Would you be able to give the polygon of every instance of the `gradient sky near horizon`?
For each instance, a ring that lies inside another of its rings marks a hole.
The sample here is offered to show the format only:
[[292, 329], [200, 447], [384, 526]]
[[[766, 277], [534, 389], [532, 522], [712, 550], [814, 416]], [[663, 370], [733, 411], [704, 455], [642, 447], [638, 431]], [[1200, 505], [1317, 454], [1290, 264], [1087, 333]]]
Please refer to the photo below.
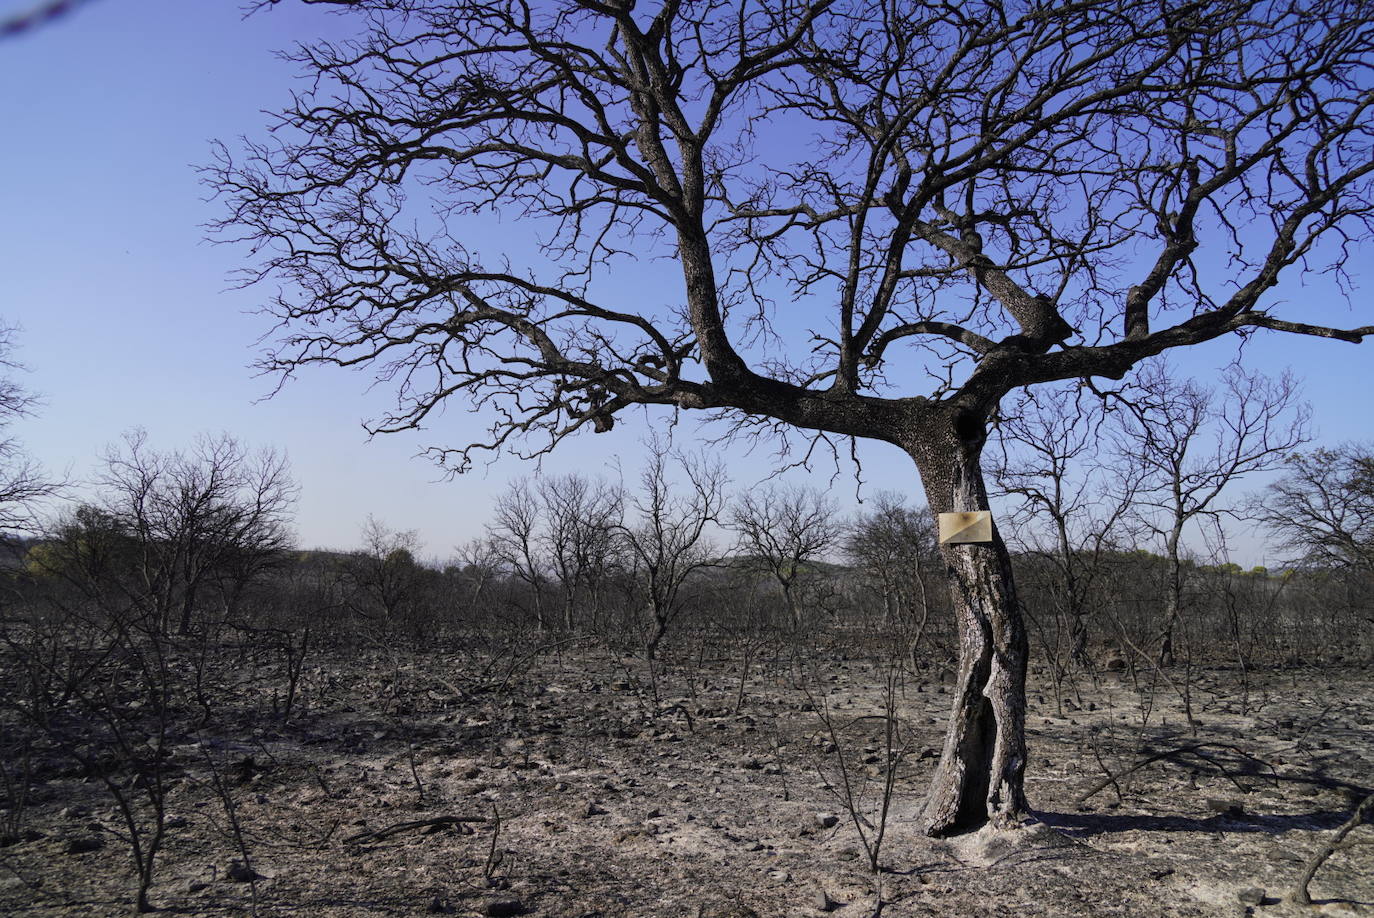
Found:
[[[302, 547], [353, 548], [369, 514], [394, 528], [418, 530], [425, 557], [449, 557], [454, 546], [480, 533], [494, 496], [510, 479], [535, 472], [534, 465], [510, 459], [450, 481], [417, 454], [425, 445], [462, 442], [467, 410], [457, 404], [423, 433], [368, 438], [359, 422], [384, 410], [392, 394], [364, 372], [308, 372], [268, 400], [274, 380], [253, 376], [254, 342], [270, 329], [254, 309], [274, 288], [231, 289], [230, 276], [247, 258], [243, 248], [205, 243], [203, 224], [219, 215], [194, 167], [209, 162], [211, 140], [263, 135], [269, 111], [286, 103], [297, 69], [274, 54], [296, 42], [352, 33], [346, 18], [290, 1], [244, 19], [236, 0], [90, 0], [60, 18], [0, 42], [0, 272], [0, 319], [20, 327], [14, 358], [29, 368], [17, 379], [44, 400], [36, 416], [16, 422], [12, 431], [45, 467], [79, 482], [92, 477], [100, 451], [134, 426], [146, 427], [152, 446], [166, 450], [187, 446], [198, 431], [227, 431], [256, 446], [274, 446], [287, 452], [302, 490], [296, 528]], [[1302, 381], [1321, 444], [1371, 439], [1374, 429], [1369, 393], [1374, 347], [1261, 333], [1246, 344], [1245, 365], [1274, 373], [1291, 367]], [[543, 463], [542, 470], [614, 473], [620, 456], [629, 482], [646, 424], [632, 419], [608, 435], [579, 437]], [[1280, 294], [1290, 305], [1281, 316], [1348, 326], [1371, 322], [1370, 295], [1357, 292], [1353, 310], [1322, 277], [1291, 278]], [[879, 444], [863, 447], [865, 489], [919, 491], [913, 467], [895, 448]], [[775, 468], [771, 449], [722, 446], [737, 490], [753, 486]], [[1233, 340], [1196, 348], [1173, 359], [1180, 370], [1207, 382], [1236, 354]], [[33, 1], [0, 0], [0, 20], [36, 7]], [[836, 499], [853, 508], [854, 481], [842, 478], [833, 483]], [[832, 468], [822, 461], [808, 478], [820, 487], [830, 486]], [[1248, 564], [1269, 560], [1253, 545], [1237, 552]], [[697, 426], [690, 421], [679, 429], [678, 445], [687, 445]]]

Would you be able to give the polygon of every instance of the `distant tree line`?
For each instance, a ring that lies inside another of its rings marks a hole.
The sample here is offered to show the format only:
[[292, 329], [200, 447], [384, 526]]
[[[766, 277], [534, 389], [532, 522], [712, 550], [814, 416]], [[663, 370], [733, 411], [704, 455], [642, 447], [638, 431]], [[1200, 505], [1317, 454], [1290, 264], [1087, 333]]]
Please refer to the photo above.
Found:
[[[857, 650], [896, 646], [915, 665], [952, 663], [958, 651], [931, 514], [892, 492], [878, 492], [848, 517], [821, 490], [795, 485], [766, 485], [732, 495], [721, 464], [652, 442], [639, 480], [628, 482], [574, 473], [516, 479], [498, 497], [483, 532], [442, 563], [422, 561], [418, 536], [369, 517], [356, 551], [301, 551], [293, 543], [289, 526], [297, 488], [280, 453], [250, 450], [230, 436], [202, 437], [187, 450], [159, 453], [137, 431], [103, 456], [98, 499], [55, 513], [41, 537], [19, 541], [8, 570], [8, 620], [105, 617], [149, 633], [182, 635], [227, 627], [310, 629], [335, 641], [461, 639], [468, 636], [589, 634], [653, 661], [678, 638], [799, 644], [832, 641]], [[1068, 410], [1101, 414], [1103, 400], [1071, 393], [1057, 401], [1028, 404], [1006, 423], [1007, 438], [1035, 448], [1008, 451], [996, 475], [1009, 510], [998, 523], [1011, 546], [1037, 654], [1060, 685], [1105, 666], [1145, 669], [1178, 661], [1301, 662], [1369, 657], [1374, 646], [1374, 451], [1354, 444], [1302, 453], [1291, 449], [1291, 429], [1270, 464], [1285, 468], [1276, 484], [1224, 511], [1210, 501], [1177, 506], [1200, 482], [1219, 494], [1215, 449], [1198, 468], [1164, 462], [1134, 425], [1141, 418], [1068, 417]], [[1293, 560], [1282, 570], [1242, 569], [1225, 555], [1222, 512], [1260, 524]], [[1192, 517], [1209, 513], [1211, 554], [1185, 549], [1178, 515], [1191, 509]]]

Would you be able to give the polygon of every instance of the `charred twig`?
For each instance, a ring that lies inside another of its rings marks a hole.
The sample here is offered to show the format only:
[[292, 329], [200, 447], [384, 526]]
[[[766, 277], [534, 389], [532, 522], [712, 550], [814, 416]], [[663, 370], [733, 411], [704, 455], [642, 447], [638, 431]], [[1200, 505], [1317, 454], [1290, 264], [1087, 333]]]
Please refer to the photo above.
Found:
[[484, 867], [484, 877], [489, 883], [493, 878], [496, 870], [502, 859], [497, 847], [502, 823], [501, 817], [494, 801], [492, 805], [493, 815], [493, 832], [487, 858]]
[[538, 646], [531, 652], [513, 660], [501, 681], [493, 691], [497, 694], [503, 693], [516, 672], [542, 654], [583, 639], [579, 635], [569, 638]]
[[1264, 764], [1262, 760], [1230, 744], [1208, 742], [1204, 743], [1190, 744], [1153, 753], [1138, 761], [1120, 773], [1113, 775], [1102, 765], [1108, 776], [1077, 797], [1077, 802], [1082, 803], [1109, 786], [1115, 787], [1119, 797], [1121, 792], [1117, 779], [1123, 778], [1149, 765], [1162, 760], [1174, 760], [1181, 756], [1190, 755], [1207, 762], [1215, 767], [1233, 784], [1246, 793], [1250, 789], [1240, 782], [1225, 765], [1202, 750], [1215, 749], [1230, 751], [1253, 762]]
[[344, 839], [344, 844], [356, 844], [381, 840], [405, 832], [425, 828], [457, 825], [461, 827], [468, 823], [484, 823], [488, 821], [486, 817], [476, 816], [445, 815], [426, 819], [401, 822], [381, 829], [358, 833]]
[[1106, 776], [1106, 781], [1089, 794], [1079, 798], [1079, 803], [1083, 802], [1094, 793], [1109, 785], [1113, 787], [1119, 803], [1124, 803], [1124, 794], [1117, 780], [1105, 763], [1096, 744], [1090, 744], [1090, 748], [1099, 766]]
[[1347, 835], [1361, 824], [1374, 823], [1374, 794], [1369, 794], [1358, 804], [1348, 820], [1336, 830], [1335, 834], [1309, 860], [1289, 897], [1290, 901], [1303, 905], [1312, 905], [1308, 891], [1308, 887], [1317, 871], [1328, 858], [1337, 851], [1350, 846]]

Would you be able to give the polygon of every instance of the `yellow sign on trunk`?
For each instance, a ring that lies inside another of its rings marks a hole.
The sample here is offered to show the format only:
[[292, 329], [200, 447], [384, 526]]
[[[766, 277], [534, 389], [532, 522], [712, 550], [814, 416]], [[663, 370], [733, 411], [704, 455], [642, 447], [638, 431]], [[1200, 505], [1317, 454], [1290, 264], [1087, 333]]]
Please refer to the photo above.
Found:
[[992, 541], [992, 520], [990, 511], [974, 511], [970, 512], [939, 513], [939, 541], [943, 544], [978, 543], [987, 543]]

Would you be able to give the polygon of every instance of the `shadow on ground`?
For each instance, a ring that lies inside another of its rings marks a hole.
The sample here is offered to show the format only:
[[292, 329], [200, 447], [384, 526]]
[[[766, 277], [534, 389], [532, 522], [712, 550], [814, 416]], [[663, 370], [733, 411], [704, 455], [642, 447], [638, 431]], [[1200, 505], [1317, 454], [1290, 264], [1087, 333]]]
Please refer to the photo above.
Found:
[[1161, 817], [1133, 814], [1063, 813], [1039, 811], [1034, 814], [1036, 819], [1071, 837], [1079, 838], [1133, 831], [1218, 833], [1260, 833], [1279, 835], [1293, 830], [1312, 831], [1330, 830], [1340, 826], [1349, 816], [1349, 810], [1333, 810], [1294, 814], [1270, 815], [1259, 814], [1217, 815], [1203, 819], [1169, 816]]

